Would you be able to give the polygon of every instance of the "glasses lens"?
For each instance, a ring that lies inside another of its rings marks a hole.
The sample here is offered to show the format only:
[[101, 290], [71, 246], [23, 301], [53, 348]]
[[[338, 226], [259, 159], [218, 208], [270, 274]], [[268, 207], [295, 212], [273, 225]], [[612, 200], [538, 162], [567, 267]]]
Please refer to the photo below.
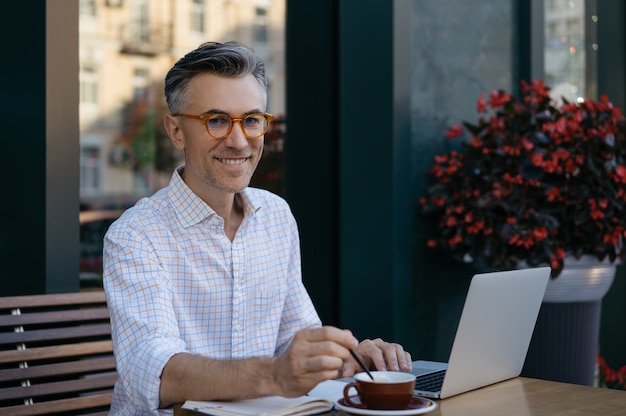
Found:
[[215, 137], [223, 137], [227, 135], [231, 127], [232, 121], [229, 116], [223, 115], [214, 115], [207, 120], [207, 126], [210, 133], [212, 135]]
[[267, 120], [264, 114], [252, 114], [247, 116], [243, 120], [243, 127], [246, 134], [251, 137], [257, 137], [262, 135], [265, 133], [267, 126]]

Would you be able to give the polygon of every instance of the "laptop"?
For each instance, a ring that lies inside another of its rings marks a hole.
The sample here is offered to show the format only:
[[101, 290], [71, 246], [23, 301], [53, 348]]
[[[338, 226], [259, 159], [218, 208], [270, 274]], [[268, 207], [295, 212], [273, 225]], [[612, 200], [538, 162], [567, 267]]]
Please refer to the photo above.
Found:
[[479, 274], [472, 278], [466, 298], [448, 362], [414, 361], [412, 373], [416, 374], [416, 387], [415, 394], [426, 397], [442, 399], [519, 376], [522, 370], [550, 274], [550, 267], [535, 268]]

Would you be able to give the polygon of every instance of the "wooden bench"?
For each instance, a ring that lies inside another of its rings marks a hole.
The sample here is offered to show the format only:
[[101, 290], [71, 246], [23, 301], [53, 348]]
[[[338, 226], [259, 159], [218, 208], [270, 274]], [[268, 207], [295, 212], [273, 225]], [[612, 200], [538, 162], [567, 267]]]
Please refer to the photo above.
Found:
[[71, 415], [84, 414], [107, 415], [110, 407], [113, 386], [117, 378], [111, 338], [110, 319], [103, 291], [75, 293], [0, 297], [0, 415], [47, 415], [56, 414]]

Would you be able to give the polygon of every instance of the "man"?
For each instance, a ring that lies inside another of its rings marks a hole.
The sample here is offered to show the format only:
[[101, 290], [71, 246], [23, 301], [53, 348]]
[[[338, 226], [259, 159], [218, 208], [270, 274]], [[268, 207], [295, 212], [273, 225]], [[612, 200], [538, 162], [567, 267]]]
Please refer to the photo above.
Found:
[[115, 389], [111, 414], [127, 415], [154, 414], [186, 400], [235, 400], [273, 395], [294, 396], [305, 394], [320, 381], [353, 374], [358, 368], [348, 352], [353, 348], [371, 368], [411, 371], [411, 356], [399, 345], [377, 340], [357, 341], [349, 331], [322, 325], [301, 280], [299, 239], [296, 223], [285, 200], [266, 191], [247, 187], [262, 154], [263, 137], [273, 117], [266, 113], [266, 82], [263, 64], [245, 45], [230, 43], [205, 43], [178, 61], [166, 76], [165, 93], [170, 113], [163, 122], [173, 145], [184, 152], [184, 165], [174, 172], [169, 186], [138, 202], [110, 227], [104, 242], [104, 284], [110, 310], [119, 379]]

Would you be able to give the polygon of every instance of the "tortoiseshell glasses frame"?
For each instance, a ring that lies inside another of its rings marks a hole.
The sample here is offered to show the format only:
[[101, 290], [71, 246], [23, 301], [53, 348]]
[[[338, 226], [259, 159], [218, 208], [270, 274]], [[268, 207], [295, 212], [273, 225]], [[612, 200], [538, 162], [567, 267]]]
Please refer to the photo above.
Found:
[[199, 120], [203, 121], [208, 134], [215, 139], [219, 140], [224, 139], [231, 133], [234, 123], [238, 121], [245, 137], [249, 139], [256, 139], [262, 137], [267, 131], [271, 122], [274, 120], [274, 115], [267, 113], [251, 113], [241, 117], [232, 117], [227, 114], [221, 113], [211, 113], [199, 115], [195, 115], [180, 113], [176, 113], [171, 116]]

